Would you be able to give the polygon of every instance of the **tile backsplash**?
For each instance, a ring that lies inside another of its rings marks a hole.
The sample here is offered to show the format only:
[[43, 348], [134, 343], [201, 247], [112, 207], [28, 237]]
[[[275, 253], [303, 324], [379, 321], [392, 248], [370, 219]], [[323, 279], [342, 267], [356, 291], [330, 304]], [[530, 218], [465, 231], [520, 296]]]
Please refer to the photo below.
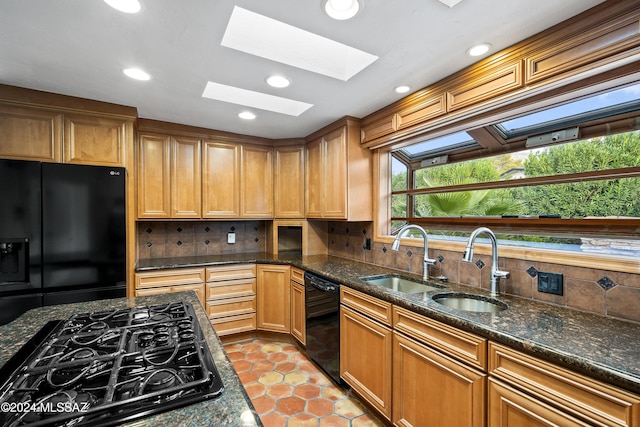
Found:
[[[138, 259], [161, 258], [170, 257], [261, 252], [265, 251], [266, 245], [266, 230], [264, 221], [230, 221], [158, 222], [146, 221], [137, 223]], [[227, 236], [229, 232], [235, 232], [235, 244], [227, 243]]]
[[[592, 268], [587, 268], [501, 257], [499, 268], [510, 272], [510, 279], [500, 279], [501, 292], [617, 318], [640, 322], [640, 274], [624, 273]], [[419, 247], [401, 245], [399, 252], [391, 251], [391, 244], [372, 242], [370, 251], [365, 249], [366, 239], [373, 238], [373, 224], [368, 222], [348, 223], [330, 221], [328, 239], [329, 255], [341, 257], [397, 269], [417, 274], [422, 274], [423, 249]], [[487, 255], [476, 255], [473, 263], [462, 262], [462, 253], [429, 248], [430, 257], [438, 260], [436, 264], [430, 267], [430, 276], [445, 276], [451, 281], [482, 288], [489, 289], [491, 257]], [[564, 289], [563, 296], [539, 292], [537, 271], [560, 273], [563, 275]]]

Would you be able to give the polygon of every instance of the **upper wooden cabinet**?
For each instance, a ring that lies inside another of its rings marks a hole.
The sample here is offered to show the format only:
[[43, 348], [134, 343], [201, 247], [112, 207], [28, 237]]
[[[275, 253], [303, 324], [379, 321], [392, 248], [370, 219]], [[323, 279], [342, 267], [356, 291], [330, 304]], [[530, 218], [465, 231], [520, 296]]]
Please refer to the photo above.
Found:
[[240, 146], [234, 143], [211, 141], [203, 141], [203, 190], [202, 194], [203, 218], [240, 218]]
[[0, 104], [0, 129], [2, 129], [2, 141], [0, 145], [0, 156], [4, 158], [40, 161], [61, 162], [62, 158], [62, 141], [63, 115], [59, 112], [3, 105]]
[[343, 125], [333, 129], [326, 129], [309, 137], [310, 141], [307, 145], [305, 175], [306, 173], [306, 202], [307, 218], [330, 219], [340, 219], [354, 221], [366, 221], [372, 219], [372, 156], [370, 150], [361, 148], [359, 143], [360, 135], [359, 125], [347, 118]]
[[460, 127], [460, 122], [467, 122], [476, 127], [474, 117], [485, 115], [490, 111], [503, 109], [506, 104], [523, 103], [530, 99], [539, 99], [544, 94], [556, 95], [573, 91], [578, 86], [595, 86], [602, 82], [609, 82], [617, 77], [624, 77], [637, 70], [633, 65], [640, 51], [640, 5], [633, 1], [608, 1], [601, 4], [475, 63], [362, 119], [361, 143], [368, 147], [380, 147], [419, 137], [429, 137], [429, 132], [436, 129], [440, 132], [448, 128], [453, 132]]
[[2, 142], [0, 146], [0, 157], [12, 159], [108, 166], [126, 166], [127, 146], [133, 135], [133, 121], [129, 118], [117, 118], [102, 116], [98, 114], [65, 113], [44, 109], [0, 104], [0, 129], [2, 129]]
[[241, 166], [240, 175], [241, 179], [240, 198], [241, 218], [262, 218], [266, 219], [273, 218], [273, 149], [268, 146], [241, 145], [241, 147]]
[[305, 146], [285, 146], [274, 148], [274, 214], [275, 218], [281, 218], [285, 219], [292, 218], [299, 219], [305, 217], [304, 182], [305, 184], [304, 173]]
[[170, 137], [165, 135], [140, 134], [138, 138], [137, 191], [138, 197], [138, 218], [171, 218], [170, 169]]
[[64, 144], [63, 159], [64, 163], [87, 164], [109, 166], [121, 166], [125, 165], [126, 145], [128, 132], [126, 127], [130, 126], [130, 122], [126, 120], [74, 113], [64, 115]]
[[200, 140], [188, 138], [175, 138], [167, 135], [151, 134], [140, 134], [138, 148], [138, 218], [201, 218], [201, 179]]
[[171, 137], [171, 218], [201, 218], [201, 163], [200, 140], [191, 138], [179, 137]]

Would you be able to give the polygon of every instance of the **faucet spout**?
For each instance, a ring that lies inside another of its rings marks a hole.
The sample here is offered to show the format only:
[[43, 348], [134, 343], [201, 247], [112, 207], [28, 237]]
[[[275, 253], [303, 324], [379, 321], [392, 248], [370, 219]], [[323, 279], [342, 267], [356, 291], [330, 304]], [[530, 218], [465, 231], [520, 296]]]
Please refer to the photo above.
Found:
[[491, 269], [490, 290], [491, 296], [497, 296], [498, 292], [498, 279], [503, 278], [510, 278], [510, 273], [498, 269], [498, 251], [497, 240], [494, 233], [488, 227], [479, 227], [471, 233], [464, 252], [462, 259], [465, 262], [473, 262], [473, 250], [476, 238], [481, 234], [485, 234], [489, 237], [491, 244], [492, 256]]
[[399, 250], [401, 238], [405, 236], [412, 230], [418, 231], [423, 238], [424, 242], [423, 274], [423, 280], [428, 280], [429, 277], [428, 268], [429, 265], [435, 265], [436, 260], [428, 257], [428, 240], [426, 231], [421, 227], [417, 225], [410, 224], [404, 227], [399, 231], [397, 236], [392, 244], [391, 249], [395, 251]]

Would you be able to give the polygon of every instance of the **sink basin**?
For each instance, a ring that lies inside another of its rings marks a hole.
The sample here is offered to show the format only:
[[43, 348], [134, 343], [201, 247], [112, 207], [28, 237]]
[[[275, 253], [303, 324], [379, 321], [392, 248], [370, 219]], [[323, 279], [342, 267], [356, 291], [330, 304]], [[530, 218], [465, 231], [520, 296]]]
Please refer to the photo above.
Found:
[[441, 290], [441, 287], [428, 285], [420, 282], [404, 278], [397, 275], [380, 275], [374, 276], [361, 277], [360, 279], [370, 284], [384, 287], [392, 290], [410, 294], [428, 292], [437, 290]]
[[506, 304], [496, 299], [481, 295], [469, 294], [443, 293], [441, 294], [437, 294], [432, 297], [434, 301], [446, 307], [462, 311], [477, 312], [496, 313], [509, 308]]

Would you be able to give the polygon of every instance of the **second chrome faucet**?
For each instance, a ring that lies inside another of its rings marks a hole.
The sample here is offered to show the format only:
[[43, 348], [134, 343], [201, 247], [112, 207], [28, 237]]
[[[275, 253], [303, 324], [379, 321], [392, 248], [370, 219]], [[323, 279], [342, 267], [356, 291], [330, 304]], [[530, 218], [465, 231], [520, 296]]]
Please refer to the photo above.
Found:
[[423, 270], [423, 280], [427, 280], [429, 278], [428, 267], [430, 265], [435, 265], [436, 260], [428, 257], [428, 243], [427, 234], [425, 230], [421, 227], [417, 225], [410, 224], [400, 229], [397, 236], [392, 244], [391, 249], [395, 251], [399, 251], [400, 242], [401, 238], [405, 236], [412, 230], [418, 231], [424, 239], [424, 247]]
[[510, 274], [509, 272], [498, 270], [498, 255], [497, 240], [493, 232], [489, 228], [481, 227], [473, 231], [469, 238], [462, 260], [466, 262], [473, 262], [473, 250], [476, 238], [481, 234], [487, 234], [491, 243], [492, 256], [491, 267], [490, 292], [492, 296], [497, 296], [498, 292], [498, 278], [509, 278]]

